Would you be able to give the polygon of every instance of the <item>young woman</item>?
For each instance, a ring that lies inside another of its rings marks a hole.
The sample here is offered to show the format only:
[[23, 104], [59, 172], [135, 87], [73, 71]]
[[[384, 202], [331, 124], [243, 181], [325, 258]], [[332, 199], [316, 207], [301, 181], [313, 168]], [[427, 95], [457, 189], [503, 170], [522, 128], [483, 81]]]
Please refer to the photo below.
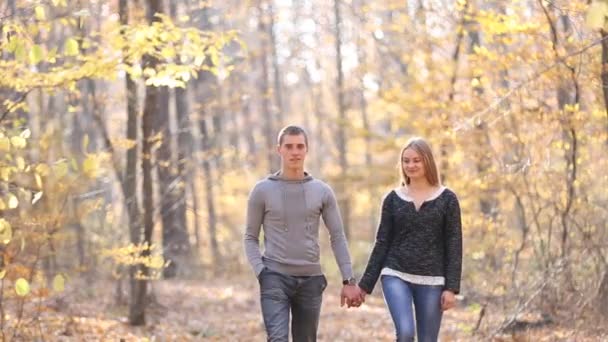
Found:
[[438, 341], [442, 312], [455, 306], [455, 295], [459, 293], [460, 287], [462, 255], [462, 242], [460, 210], [458, 199], [454, 192], [441, 185], [437, 168], [432, 152], [426, 141], [420, 138], [413, 138], [405, 145], [400, 154], [401, 186], [391, 191], [383, 200], [381, 216], [375, 243], [364, 274], [358, 285], [362, 301], [366, 294], [370, 294], [380, 276], [385, 301], [395, 325], [397, 341], [413, 341], [417, 332], [419, 342]]

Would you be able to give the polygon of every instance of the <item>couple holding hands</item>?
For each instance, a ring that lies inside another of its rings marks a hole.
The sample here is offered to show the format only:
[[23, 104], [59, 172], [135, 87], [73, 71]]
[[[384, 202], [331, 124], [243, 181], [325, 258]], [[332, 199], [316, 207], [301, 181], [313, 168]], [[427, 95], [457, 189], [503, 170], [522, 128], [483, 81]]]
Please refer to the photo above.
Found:
[[[416, 334], [418, 342], [437, 341], [443, 312], [453, 307], [460, 288], [462, 257], [462, 238], [459, 201], [455, 193], [441, 184], [432, 151], [426, 141], [420, 138], [411, 138], [399, 154], [401, 184], [382, 199], [381, 214], [374, 246], [363, 274], [359, 281], [354, 277], [349, 251], [335, 195], [327, 184], [313, 177], [304, 170], [304, 163], [308, 150], [308, 135], [300, 126], [287, 126], [280, 131], [277, 141], [277, 150], [281, 158], [281, 170], [258, 182], [251, 191], [248, 200], [246, 230], [244, 236], [245, 253], [259, 281], [261, 308], [268, 341], [289, 341], [290, 315], [292, 341], [316, 341], [323, 292], [328, 283], [320, 267], [319, 226], [321, 217], [330, 235], [331, 247], [343, 279], [340, 304], [358, 308], [380, 279], [383, 295], [395, 327], [397, 341], [413, 341]], [[264, 254], [260, 249], [259, 239], [262, 226], [264, 234]]]

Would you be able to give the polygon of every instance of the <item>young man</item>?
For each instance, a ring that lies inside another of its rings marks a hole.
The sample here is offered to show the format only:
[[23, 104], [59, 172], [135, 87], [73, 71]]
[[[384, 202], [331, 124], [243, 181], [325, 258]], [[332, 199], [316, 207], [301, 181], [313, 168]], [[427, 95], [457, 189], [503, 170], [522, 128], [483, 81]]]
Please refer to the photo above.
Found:
[[[306, 132], [299, 126], [287, 126], [279, 132], [277, 150], [281, 158], [281, 170], [258, 182], [249, 195], [247, 213], [247, 223], [244, 241], [246, 255], [259, 281], [262, 312], [268, 341], [288, 341], [290, 312], [292, 316], [291, 336], [294, 342], [316, 340], [323, 291], [328, 283], [320, 267], [318, 233], [321, 216], [329, 231], [332, 249], [343, 279], [341, 302], [351, 306], [360, 306], [360, 298], [353, 275], [352, 266], [341, 218], [333, 191], [327, 184], [314, 178], [304, 171], [304, 163], [308, 150], [308, 140]], [[259, 238], [261, 225], [264, 230], [264, 255], [260, 252]]]

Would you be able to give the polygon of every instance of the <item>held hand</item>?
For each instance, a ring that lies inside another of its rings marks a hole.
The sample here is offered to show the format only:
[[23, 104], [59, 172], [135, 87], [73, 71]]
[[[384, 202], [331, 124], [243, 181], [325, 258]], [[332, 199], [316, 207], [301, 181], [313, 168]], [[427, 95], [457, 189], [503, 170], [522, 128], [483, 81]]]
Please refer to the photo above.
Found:
[[353, 307], [359, 307], [364, 301], [364, 297], [362, 297], [360, 292], [358, 286], [354, 285], [344, 285], [341, 292], [341, 308], [346, 303], [348, 308]]
[[454, 307], [456, 302], [455, 295], [452, 291], [446, 290], [442, 292], [441, 301], [441, 307], [443, 311], [446, 311]]
[[357, 285], [353, 287], [355, 287], [356, 293], [355, 297], [351, 300], [351, 305], [348, 307], [360, 307], [362, 303], [366, 302], [365, 301], [365, 297], [366, 293]]
[[364, 291], [366, 290], [361, 289], [358, 285], [357, 287], [357, 291], [358, 290], [361, 303], [365, 302], [365, 298], [367, 294], [368, 293]]

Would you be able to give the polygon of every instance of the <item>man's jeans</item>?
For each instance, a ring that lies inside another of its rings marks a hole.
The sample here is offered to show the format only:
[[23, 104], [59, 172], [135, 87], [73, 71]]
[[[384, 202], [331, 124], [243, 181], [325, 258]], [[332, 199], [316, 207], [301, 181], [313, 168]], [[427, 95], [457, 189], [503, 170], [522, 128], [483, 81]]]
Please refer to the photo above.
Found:
[[[405, 281], [397, 277], [391, 276], [383, 275], [381, 279], [383, 292], [386, 304], [388, 307], [396, 329], [396, 337], [398, 342], [414, 341], [415, 331], [417, 332], [419, 342], [437, 342], [442, 316], [441, 302], [442, 286], [423, 285], [413, 284]], [[415, 312], [415, 326], [414, 323], [414, 317], [412, 309], [412, 303], [414, 304]]]
[[307, 342], [316, 341], [322, 298], [322, 294], [327, 284], [325, 276], [292, 276], [279, 273], [266, 268], [259, 274], [262, 312], [268, 340], [272, 342], [288, 342], [290, 311], [293, 316], [291, 334], [294, 342]]

